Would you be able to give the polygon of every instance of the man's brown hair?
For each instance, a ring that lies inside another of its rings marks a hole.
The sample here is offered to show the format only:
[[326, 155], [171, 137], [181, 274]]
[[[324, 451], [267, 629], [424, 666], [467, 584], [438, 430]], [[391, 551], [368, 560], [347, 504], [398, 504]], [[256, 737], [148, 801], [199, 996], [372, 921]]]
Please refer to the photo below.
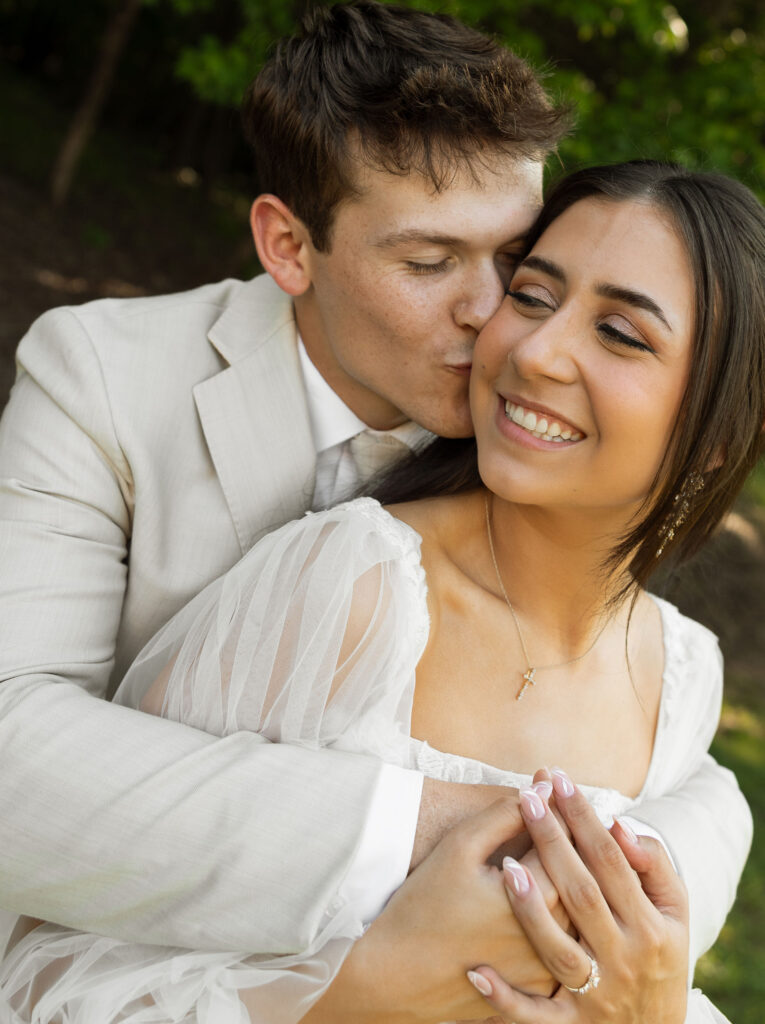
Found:
[[569, 128], [570, 108], [552, 105], [532, 67], [501, 44], [451, 18], [365, 0], [352, 3], [314, 9], [304, 19], [301, 32], [280, 42], [246, 94], [243, 111], [245, 133], [253, 149], [257, 192], [276, 194], [308, 228], [315, 248], [328, 251], [334, 214], [339, 203], [354, 195], [354, 160], [396, 174], [418, 173], [429, 179], [435, 191], [441, 191], [463, 167], [474, 173], [477, 165], [499, 153], [543, 160]]

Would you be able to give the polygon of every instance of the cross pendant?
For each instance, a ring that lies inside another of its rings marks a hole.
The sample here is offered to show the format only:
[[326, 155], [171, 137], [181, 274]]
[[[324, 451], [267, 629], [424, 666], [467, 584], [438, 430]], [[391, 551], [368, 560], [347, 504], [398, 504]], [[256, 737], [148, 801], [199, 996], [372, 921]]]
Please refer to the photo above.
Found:
[[521, 689], [517, 695], [516, 699], [517, 701], [521, 700], [530, 685], [535, 685], [535, 675], [536, 669], [530, 666], [529, 667], [523, 677], [524, 682]]

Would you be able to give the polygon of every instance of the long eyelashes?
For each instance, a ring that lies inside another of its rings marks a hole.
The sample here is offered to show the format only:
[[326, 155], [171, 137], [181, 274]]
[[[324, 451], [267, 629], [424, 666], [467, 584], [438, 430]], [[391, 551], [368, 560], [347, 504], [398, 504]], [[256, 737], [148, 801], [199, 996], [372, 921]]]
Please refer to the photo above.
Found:
[[[634, 337], [619, 331], [611, 325], [606, 323], [599, 323], [595, 329], [611, 343], [616, 343], [640, 351], [650, 352], [654, 351], [650, 346]], [[543, 300], [524, 292], [507, 289], [506, 294], [519, 304], [530, 310], [548, 310], [555, 313], [555, 308]]]
[[608, 324], [600, 324], [597, 329], [611, 340], [629, 347], [648, 352], [654, 351], [649, 346], [633, 337], [625, 334], [617, 330]]
[[550, 305], [537, 298], [526, 293], [512, 290], [507, 288], [506, 295], [516, 300], [521, 304], [529, 307], [553, 309]]
[[432, 264], [423, 264], [410, 261], [406, 261], [406, 265], [409, 271], [417, 275], [437, 274], [446, 270], [448, 266], [448, 260], [443, 260], [438, 263]]
[[[407, 270], [414, 275], [433, 275], [445, 272], [450, 268], [451, 261], [448, 257], [436, 263], [422, 263], [411, 260], [404, 261]], [[513, 272], [521, 257], [520, 253], [506, 252], [496, 254], [495, 260], [500, 260], [507, 261], [507, 266], [505, 272]]]

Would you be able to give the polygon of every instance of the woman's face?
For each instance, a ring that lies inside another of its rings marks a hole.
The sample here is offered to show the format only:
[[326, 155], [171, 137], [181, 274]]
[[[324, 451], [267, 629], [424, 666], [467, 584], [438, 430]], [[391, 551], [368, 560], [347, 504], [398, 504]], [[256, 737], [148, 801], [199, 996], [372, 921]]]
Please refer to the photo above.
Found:
[[666, 217], [647, 203], [585, 199], [573, 205], [551, 224], [513, 275], [507, 297], [477, 339], [471, 381], [471, 407], [477, 440], [481, 475], [489, 489], [510, 501], [537, 506], [636, 511], [648, 492], [666, 451], [688, 376], [692, 344], [694, 287], [686, 250]]

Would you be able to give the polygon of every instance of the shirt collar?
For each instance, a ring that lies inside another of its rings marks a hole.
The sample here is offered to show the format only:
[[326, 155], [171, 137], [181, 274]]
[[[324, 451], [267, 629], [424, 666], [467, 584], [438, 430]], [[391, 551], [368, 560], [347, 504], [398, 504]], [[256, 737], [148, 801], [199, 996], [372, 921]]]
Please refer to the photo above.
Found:
[[371, 433], [385, 433], [394, 436], [411, 448], [418, 446], [434, 436], [417, 424], [409, 421], [388, 431], [376, 431], [366, 425], [343, 401], [329, 385], [310, 359], [300, 336], [298, 336], [298, 350], [305, 387], [309, 417], [316, 451], [319, 453], [348, 440], [363, 430], [367, 430]]

